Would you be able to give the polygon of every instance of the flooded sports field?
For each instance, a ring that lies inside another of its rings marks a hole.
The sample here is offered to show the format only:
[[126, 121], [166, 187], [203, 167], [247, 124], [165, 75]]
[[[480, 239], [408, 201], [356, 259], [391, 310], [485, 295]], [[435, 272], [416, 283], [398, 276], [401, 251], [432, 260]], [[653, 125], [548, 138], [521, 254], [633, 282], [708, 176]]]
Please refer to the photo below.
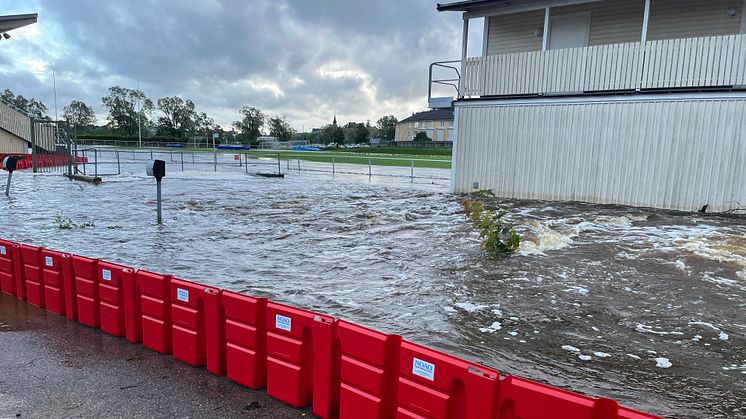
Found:
[[65, 180], [61, 175], [15, 172], [11, 199], [0, 199], [0, 237], [167, 273], [324, 312], [481, 362], [502, 371], [600, 397], [611, 397], [628, 406], [672, 418], [733, 418], [746, 416], [746, 218], [567, 203], [494, 200], [509, 212], [523, 239], [520, 252], [506, 259], [486, 259], [462, 210], [460, 197], [447, 193], [447, 181], [382, 177], [338, 176], [334, 179], [327, 173], [291, 172], [283, 179], [269, 179], [237, 173], [170, 172], [163, 182], [165, 225], [155, 224], [155, 183], [139, 165], [124, 169], [130, 173], [105, 178], [99, 186]]

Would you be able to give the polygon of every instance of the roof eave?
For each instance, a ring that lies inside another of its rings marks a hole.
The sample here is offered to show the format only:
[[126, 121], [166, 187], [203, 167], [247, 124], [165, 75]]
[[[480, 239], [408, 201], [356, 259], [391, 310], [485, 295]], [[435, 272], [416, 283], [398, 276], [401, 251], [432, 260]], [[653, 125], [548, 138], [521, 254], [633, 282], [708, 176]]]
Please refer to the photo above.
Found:
[[462, 1], [448, 4], [444, 4], [436, 3], [436, 10], [440, 12], [447, 11], [460, 11], [467, 12], [484, 9], [486, 5], [488, 7], [490, 3], [494, 4], [496, 2], [493, 0], [470, 0], [466, 1]]

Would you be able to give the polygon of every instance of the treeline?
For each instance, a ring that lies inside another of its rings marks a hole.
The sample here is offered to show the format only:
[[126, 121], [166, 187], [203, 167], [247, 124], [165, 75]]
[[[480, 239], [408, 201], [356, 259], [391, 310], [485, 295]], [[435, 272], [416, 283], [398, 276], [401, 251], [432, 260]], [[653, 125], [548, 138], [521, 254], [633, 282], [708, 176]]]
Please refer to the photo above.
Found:
[[[259, 136], [268, 135], [284, 141], [295, 139], [324, 144], [358, 144], [369, 143], [372, 137], [393, 141], [397, 119], [393, 116], [383, 116], [373, 125], [368, 122], [349, 122], [341, 126], [334, 122], [309, 132], [296, 132], [284, 116], [267, 114], [255, 107], [248, 106], [238, 109], [238, 119], [232, 122], [230, 131], [226, 131], [204, 112], [199, 112], [192, 100], [174, 96], [163, 97], [153, 101], [140, 90], [113, 86], [102, 99], [102, 107], [107, 110], [106, 125], [98, 126], [96, 114], [92, 106], [80, 100], [74, 100], [63, 108], [62, 119], [71, 135], [82, 138], [131, 138], [140, 135], [144, 138], [155, 138], [168, 140], [185, 141], [195, 137], [211, 138], [216, 133], [222, 141], [256, 143]], [[41, 101], [15, 94], [7, 88], [2, 94], [2, 99], [24, 112], [37, 119], [52, 120], [47, 114], [49, 110]]]

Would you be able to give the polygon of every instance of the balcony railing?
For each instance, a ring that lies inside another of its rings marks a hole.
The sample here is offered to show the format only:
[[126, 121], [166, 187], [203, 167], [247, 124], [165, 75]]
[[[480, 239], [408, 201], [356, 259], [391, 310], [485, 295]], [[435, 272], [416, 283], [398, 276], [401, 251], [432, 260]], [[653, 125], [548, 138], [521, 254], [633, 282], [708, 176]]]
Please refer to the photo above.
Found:
[[605, 45], [601, 46], [497, 55], [484, 57], [468, 58], [465, 67], [462, 97], [549, 94], [651, 89], [729, 87], [746, 85], [746, 35], [731, 35], [727, 36], [706, 37]]

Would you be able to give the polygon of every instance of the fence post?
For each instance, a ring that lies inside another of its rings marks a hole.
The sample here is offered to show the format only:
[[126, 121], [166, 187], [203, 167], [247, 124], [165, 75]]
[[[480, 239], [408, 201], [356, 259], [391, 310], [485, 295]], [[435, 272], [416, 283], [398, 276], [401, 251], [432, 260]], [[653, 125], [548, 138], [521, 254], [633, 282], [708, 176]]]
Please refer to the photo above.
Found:
[[371, 167], [372, 169], [372, 159], [369, 158], [369, 181], [371, 180], [372, 172]]
[[82, 150], [83, 158], [83, 174], [86, 175], [87, 175], [86, 169], [87, 163], [87, 152], [84, 148], [84, 150]]
[[32, 151], [32, 172], [37, 174], [38, 168], [37, 155], [36, 138], [35, 125], [34, 118], [30, 118], [30, 135]]
[[150, 154], [150, 160], [153, 160], [153, 152], [151, 149]]
[[94, 148], [94, 177], [99, 177], [97, 176], [98, 162], [98, 154], [97, 149]]
[[183, 173], [184, 170], [184, 157], [183, 152], [180, 152], [181, 169]]
[[214, 171], [217, 172], [217, 153], [215, 150], [214, 155]]
[[[288, 172], [290, 169], [290, 159], [288, 156], [288, 159], [286, 161], [287, 168], [286, 168]], [[278, 155], [279, 157], [279, 152]]]
[[282, 174], [281, 169], [281, 157], [280, 153], [277, 153], [277, 157], [278, 171], [278, 175], [280, 175]]
[[195, 154], [196, 153], [192, 152], [192, 162], [194, 166], [195, 163]]
[[118, 173], [116, 174], [120, 175], [121, 173], [120, 155], [119, 151], [116, 151], [117, 165], [117, 167]]
[[245, 163], [244, 165], [245, 169], [245, 173], [248, 174], [248, 153], [245, 152], [244, 155]]
[[301, 158], [297, 157], [297, 168], [299, 169], [296, 169], [300, 172], [301, 169], [300, 164], [300, 159]]
[[411, 169], [410, 178], [410, 182], [413, 183], [414, 173], [414, 159], [412, 159], [410, 160], [411, 164]]
[[72, 171], [73, 165], [73, 160], [71, 141], [68, 137], [67, 143], [67, 147], [68, 167], [68, 176], [72, 177], [73, 173], [73, 169]]
[[335, 176], [335, 158], [336, 157], [332, 156], [332, 169], [333, 179]]

